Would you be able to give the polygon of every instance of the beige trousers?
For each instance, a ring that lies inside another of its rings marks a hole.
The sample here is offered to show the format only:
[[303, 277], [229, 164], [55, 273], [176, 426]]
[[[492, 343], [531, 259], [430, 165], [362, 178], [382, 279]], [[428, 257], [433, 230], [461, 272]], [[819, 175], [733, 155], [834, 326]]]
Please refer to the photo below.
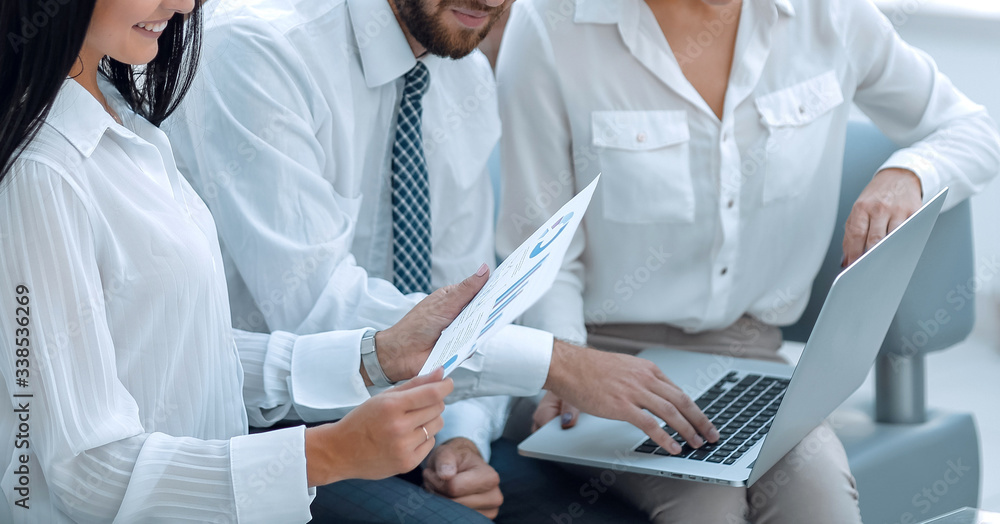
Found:
[[[659, 524], [678, 523], [741, 524], [747, 522], [762, 524], [786, 523], [791, 524], [849, 524], [861, 522], [855, 480], [851, 474], [843, 447], [830, 426], [824, 423], [807, 436], [750, 488], [720, 486], [703, 483], [576, 466], [565, 466], [584, 479], [607, 486], [609, 490], [648, 514], [651, 521]], [[650, 345], [662, 345], [679, 349], [738, 357], [783, 361], [777, 352], [782, 343], [781, 330], [746, 316], [730, 327], [719, 331], [690, 334], [666, 325], [616, 325], [588, 326], [590, 345], [602, 349], [633, 354]]]

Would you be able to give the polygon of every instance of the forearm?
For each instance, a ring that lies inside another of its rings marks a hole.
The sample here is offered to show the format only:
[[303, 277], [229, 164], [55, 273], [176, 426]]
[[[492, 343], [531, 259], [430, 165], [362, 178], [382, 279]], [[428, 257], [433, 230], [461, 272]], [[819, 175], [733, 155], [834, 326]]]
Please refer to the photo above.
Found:
[[918, 177], [925, 202], [946, 186], [950, 188], [947, 208], [981, 191], [995, 176], [1000, 169], [1000, 140], [994, 123], [984, 110], [972, 112], [964, 116], [940, 122], [938, 127], [928, 135], [915, 143], [894, 153], [882, 166], [880, 170], [896, 168], [910, 171]]
[[[96, 447], [70, 457], [50, 457], [45, 472], [50, 496], [59, 501], [59, 508], [77, 522], [109, 521], [138, 522], [156, 518], [168, 511], [174, 518], [207, 521], [237, 517], [241, 523], [260, 522], [306, 522], [309, 518], [308, 509], [311, 497], [307, 487], [301, 427], [226, 440], [204, 440], [174, 437], [159, 433], [138, 435]], [[268, 465], [273, 463], [281, 463], [280, 471]], [[95, 472], [99, 472], [99, 481], [95, 482]], [[260, 477], [266, 471], [267, 479]]]
[[335, 449], [329, 445], [330, 439], [335, 433], [332, 425], [327, 424], [306, 429], [304, 435], [307, 477], [308, 487], [316, 487], [353, 478], [352, 466], [343, 449]]
[[555, 339], [552, 352], [552, 360], [543, 389], [562, 395], [570, 384], [575, 383], [573, 367], [580, 360], [584, 359], [587, 349], [576, 346], [563, 340]]

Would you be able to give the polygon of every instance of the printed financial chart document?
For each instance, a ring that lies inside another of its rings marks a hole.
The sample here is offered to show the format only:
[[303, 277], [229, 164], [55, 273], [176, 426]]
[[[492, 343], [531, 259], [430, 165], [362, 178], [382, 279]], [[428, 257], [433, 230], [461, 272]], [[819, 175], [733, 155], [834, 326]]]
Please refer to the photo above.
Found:
[[535, 232], [496, 269], [485, 286], [442, 334], [420, 372], [421, 376], [443, 366], [446, 376], [474, 353], [477, 347], [524, 312], [546, 293], [555, 281], [570, 243], [589, 205], [600, 178], [599, 174], [597, 178], [564, 206]]

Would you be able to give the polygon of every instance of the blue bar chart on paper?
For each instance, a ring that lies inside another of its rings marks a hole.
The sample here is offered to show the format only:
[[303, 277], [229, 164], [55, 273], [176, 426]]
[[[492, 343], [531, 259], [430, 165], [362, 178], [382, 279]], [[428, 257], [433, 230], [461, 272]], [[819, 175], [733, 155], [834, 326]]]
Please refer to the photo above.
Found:
[[444, 367], [446, 376], [473, 354], [476, 348], [523, 313], [547, 292], [555, 281], [571, 241], [585, 214], [600, 178], [599, 174], [589, 185], [568, 202], [501, 263], [491, 276], [489, 281], [449, 327], [444, 331], [421, 370], [420, 375], [429, 373], [438, 367]]

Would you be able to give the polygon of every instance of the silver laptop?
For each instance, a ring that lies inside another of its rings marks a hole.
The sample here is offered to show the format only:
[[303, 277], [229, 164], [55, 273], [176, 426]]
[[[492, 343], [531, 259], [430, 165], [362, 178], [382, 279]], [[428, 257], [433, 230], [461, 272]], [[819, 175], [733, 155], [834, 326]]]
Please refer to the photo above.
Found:
[[797, 366], [658, 348], [645, 349], [639, 356], [653, 361], [680, 387], [691, 394], [722, 434], [718, 442], [696, 450], [688, 445], [668, 425], [663, 428], [684, 447], [680, 455], [671, 457], [631, 424], [581, 414], [576, 427], [563, 431], [557, 417], [519, 445], [521, 455], [582, 465], [733, 486], [750, 486], [840, 405], [863, 383], [874, 361], [945, 200], [946, 187], [904, 223], [839, 275], [834, 281]]

